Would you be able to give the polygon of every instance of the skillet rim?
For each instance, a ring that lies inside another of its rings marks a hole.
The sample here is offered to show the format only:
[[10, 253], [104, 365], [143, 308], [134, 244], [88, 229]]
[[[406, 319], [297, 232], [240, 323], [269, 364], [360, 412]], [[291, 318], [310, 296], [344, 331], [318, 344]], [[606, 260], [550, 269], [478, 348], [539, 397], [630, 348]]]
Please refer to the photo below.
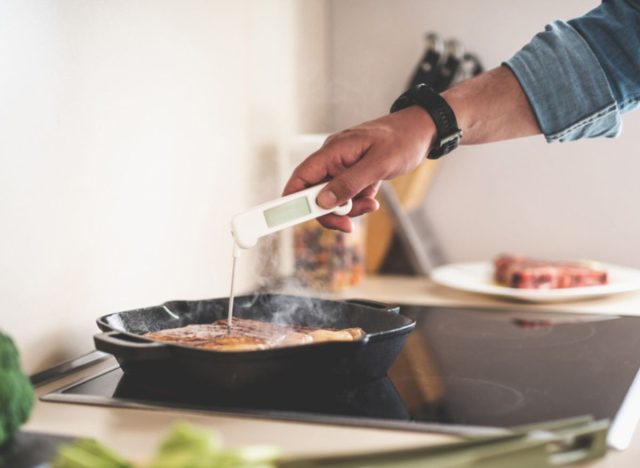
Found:
[[416, 327], [416, 320], [400, 314], [391, 310], [400, 307], [379, 303], [387, 307], [386, 309], [372, 305], [348, 301], [357, 299], [336, 300], [286, 294], [268, 293], [263, 293], [238, 295], [235, 300], [250, 297], [271, 297], [276, 296], [292, 298], [301, 297], [325, 303], [331, 303], [369, 309], [373, 312], [390, 315], [400, 318], [406, 323], [393, 329], [370, 333], [366, 333], [361, 339], [349, 341], [331, 341], [278, 347], [259, 350], [233, 351], [224, 351], [198, 348], [182, 344], [150, 339], [139, 334], [114, 328], [105, 321], [108, 317], [162, 308], [173, 303], [196, 303], [229, 300], [226, 296], [215, 298], [191, 300], [169, 300], [157, 305], [117, 312], [113, 312], [99, 316], [96, 320], [97, 327], [103, 332], [115, 331], [129, 337], [151, 343], [158, 343], [181, 352], [191, 353], [196, 352], [198, 356], [203, 357], [202, 351], [207, 352], [206, 356], [223, 356], [236, 359], [242, 356], [248, 359], [263, 357], [267, 360], [280, 354], [288, 355], [292, 349], [305, 350], [312, 352], [320, 348], [353, 348], [357, 350], [364, 349], [369, 342], [376, 342], [388, 339], [404, 334], [408, 334]]

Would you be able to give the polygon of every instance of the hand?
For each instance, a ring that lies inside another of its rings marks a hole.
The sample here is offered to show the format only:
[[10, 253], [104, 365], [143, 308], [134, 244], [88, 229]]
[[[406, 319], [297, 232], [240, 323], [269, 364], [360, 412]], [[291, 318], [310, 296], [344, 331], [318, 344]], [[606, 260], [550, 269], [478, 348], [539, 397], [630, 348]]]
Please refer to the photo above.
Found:
[[434, 123], [428, 113], [418, 106], [412, 106], [400, 111], [331, 135], [319, 150], [312, 154], [295, 169], [284, 190], [283, 195], [287, 195], [328, 180], [329, 184], [319, 194], [317, 200], [320, 206], [327, 209], [334, 208], [352, 198], [353, 207], [348, 216], [328, 215], [319, 218], [320, 223], [325, 227], [348, 232], [352, 231], [352, 223], [349, 217], [355, 217], [378, 209], [379, 205], [375, 197], [382, 180], [388, 180], [411, 171], [424, 160], [436, 134]]

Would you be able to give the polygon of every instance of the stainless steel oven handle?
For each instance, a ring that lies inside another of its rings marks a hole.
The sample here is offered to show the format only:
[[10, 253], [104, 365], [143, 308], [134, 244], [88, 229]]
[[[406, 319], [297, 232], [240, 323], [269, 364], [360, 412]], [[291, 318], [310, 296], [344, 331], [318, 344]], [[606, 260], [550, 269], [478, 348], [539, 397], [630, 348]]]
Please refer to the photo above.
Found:
[[50, 382], [61, 378], [96, 364], [112, 357], [102, 352], [94, 350], [76, 358], [66, 361], [44, 370], [31, 375], [30, 378], [32, 385], [37, 388]]

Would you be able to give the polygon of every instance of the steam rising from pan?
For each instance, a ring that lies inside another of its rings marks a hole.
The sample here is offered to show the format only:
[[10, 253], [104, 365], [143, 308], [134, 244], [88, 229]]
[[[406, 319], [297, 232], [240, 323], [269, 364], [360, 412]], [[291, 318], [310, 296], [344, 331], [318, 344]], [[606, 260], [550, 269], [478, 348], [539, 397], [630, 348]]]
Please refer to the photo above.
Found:
[[326, 307], [312, 297], [312, 292], [297, 279], [293, 277], [281, 278], [280, 270], [279, 240], [277, 236], [261, 238], [258, 243], [255, 279], [259, 292], [254, 293], [249, 301], [244, 303], [243, 307], [262, 307], [257, 302], [261, 294], [285, 291], [292, 296], [286, 296], [274, 295], [269, 298], [269, 309], [274, 312], [270, 316], [270, 321], [283, 324], [290, 323], [297, 324], [302, 316], [305, 321], [313, 322], [316, 326], [332, 328], [332, 318], [326, 314]]

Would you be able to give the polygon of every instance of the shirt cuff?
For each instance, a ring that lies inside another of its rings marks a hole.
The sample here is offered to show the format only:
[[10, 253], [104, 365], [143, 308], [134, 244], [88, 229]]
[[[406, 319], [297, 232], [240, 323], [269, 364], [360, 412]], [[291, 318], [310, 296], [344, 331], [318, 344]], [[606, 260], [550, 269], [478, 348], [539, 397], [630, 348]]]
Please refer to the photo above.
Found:
[[509, 60], [503, 64], [510, 68], [518, 80], [529, 100], [540, 127], [548, 142], [559, 141], [568, 141], [599, 136], [614, 137], [620, 133], [622, 124], [619, 110], [604, 71], [592, 50], [580, 34], [564, 21], [555, 21], [546, 27], [544, 32], [538, 34]]

